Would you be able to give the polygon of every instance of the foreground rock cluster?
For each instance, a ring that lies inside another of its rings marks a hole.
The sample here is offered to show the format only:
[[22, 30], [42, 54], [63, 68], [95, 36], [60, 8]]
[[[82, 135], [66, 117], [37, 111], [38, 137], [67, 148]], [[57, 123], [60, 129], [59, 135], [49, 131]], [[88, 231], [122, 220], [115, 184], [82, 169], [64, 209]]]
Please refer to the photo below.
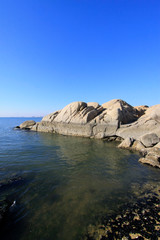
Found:
[[143, 154], [140, 162], [152, 165], [152, 166], [160, 168], [160, 104], [151, 107], [145, 106], [140, 106], [134, 107], [122, 100], [118, 99], [114, 99], [101, 105], [95, 102], [91, 102], [87, 103], [83, 102], [74, 102], [68, 105], [61, 110], [52, 113], [44, 117], [41, 122], [37, 123], [34, 120], [26, 121], [18, 127], [22, 129], [28, 129], [34, 131], [56, 133], [66, 135], [80, 136], [93, 138], [113, 140], [123, 140], [119, 147], [137, 150]]

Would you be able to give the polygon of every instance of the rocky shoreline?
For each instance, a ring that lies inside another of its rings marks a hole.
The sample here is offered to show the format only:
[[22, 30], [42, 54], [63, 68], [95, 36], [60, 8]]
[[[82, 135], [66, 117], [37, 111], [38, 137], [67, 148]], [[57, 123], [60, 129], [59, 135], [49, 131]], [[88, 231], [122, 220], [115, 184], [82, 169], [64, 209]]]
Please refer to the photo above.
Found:
[[160, 104], [155, 105], [150, 107], [144, 106], [133, 107], [124, 101], [119, 99], [114, 99], [101, 105], [95, 102], [86, 103], [84, 102], [74, 102], [68, 105], [61, 110], [59, 110], [43, 117], [42, 121], [37, 123], [34, 120], [26, 121], [16, 128], [18, 128], [41, 132], [45, 132], [56, 133], [64, 135], [68, 135], [85, 137], [103, 139], [110, 141], [119, 140], [123, 141], [118, 147], [123, 148], [132, 149], [140, 152], [142, 156], [139, 161], [142, 163], [148, 164], [152, 166], [160, 168]]

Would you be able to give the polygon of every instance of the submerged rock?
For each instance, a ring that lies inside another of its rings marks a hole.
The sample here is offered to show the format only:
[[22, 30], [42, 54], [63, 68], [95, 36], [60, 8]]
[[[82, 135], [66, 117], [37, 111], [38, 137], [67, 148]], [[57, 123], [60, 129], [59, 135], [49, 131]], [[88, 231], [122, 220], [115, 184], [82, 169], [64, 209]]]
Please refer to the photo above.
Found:
[[17, 186], [24, 183], [24, 179], [20, 176], [13, 176], [15, 177], [11, 177], [11, 178], [6, 180], [0, 181], [0, 191], [2, 191], [14, 186]]
[[109, 216], [103, 217], [100, 224], [96, 226], [90, 225], [88, 228], [87, 234], [82, 238], [85, 240], [91, 240], [116, 239], [130, 240], [131, 239], [151, 239], [158, 240], [160, 237], [160, 230], [159, 232], [160, 226], [160, 199], [157, 195], [152, 193], [146, 197], [141, 198], [137, 200], [137, 202], [131, 204], [127, 204], [120, 209], [118, 214]]

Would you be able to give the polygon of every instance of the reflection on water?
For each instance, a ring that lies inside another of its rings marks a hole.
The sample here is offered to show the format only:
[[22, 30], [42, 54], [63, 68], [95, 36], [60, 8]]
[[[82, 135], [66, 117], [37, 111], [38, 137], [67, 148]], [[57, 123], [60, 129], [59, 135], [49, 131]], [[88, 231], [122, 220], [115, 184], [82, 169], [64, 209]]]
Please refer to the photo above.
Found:
[[[96, 223], [103, 214], [109, 214], [117, 211], [118, 207], [125, 202], [134, 198], [133, 190], [139, 191], [143, 184], [159, 181], [159, 170], [139, 164], [138, 161], [139, 156], [135, 153], [116, 148], [116, 143], [109, 143], [98, 140], [76, 137], [72, 137], [42, 133], [38, 133], [22, 131], [16, 131], [9, 129], [5, 131], [5, 138], [4, 135], [4, 129], [6, 126], [3, 122], [3, 145], [0, 150], [1, 158], [0, 156], [1, 180], [16, 174], [20, 175], [26, 179], [26, 184], [3, 193], [3, 195], [12, 194], [19, 205], [19, 209], [14, 217], [14, 225], [6, 235], [6, 239], [20, 239], [25, 240], [34, 239], [41, 239], [46, 240], [50, 239], [61, 240], [65, 240], [80, 239], [87, 227], [91, 223]], [[13, 124], [12, 120], [9, 125]], [[0, 142], [2, 143], [1, 137]]]

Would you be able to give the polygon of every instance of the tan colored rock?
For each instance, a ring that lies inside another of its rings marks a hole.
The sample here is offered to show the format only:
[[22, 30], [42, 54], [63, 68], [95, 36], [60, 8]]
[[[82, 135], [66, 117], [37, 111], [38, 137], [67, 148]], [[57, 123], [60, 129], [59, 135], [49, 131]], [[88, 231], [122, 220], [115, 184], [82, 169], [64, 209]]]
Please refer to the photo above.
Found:
[[148, 133], [146, 134], [142, 136], [141, 136], [140, 140], [145, 147], [151, 147], [158, 143], [159, 141], [159, 136], [158, 138], [157, 134], [153, 133]]
[[81, 124], [85, 124], [89, 122], [97, 116], [97, 115], [101, 110], [102, 109], [97, 109], [92, 106], [87, 106], [87, 104], [83, 102], [73, 102], [62, 109], [57, 115], [54, 119], [55, 122], [72, 123]]
[[150, 148], [147, 152], [145, 156], [144, 154], [144, 157], [139, 159], [139, 162], [146, 164], [148, 164], [154, 167], [156, 167], [160, 168], [160, 149], [158, 148]]
[[88, 102], [87, 105], [89, 108], [91, 106], [95, 108], [99, 108], [101, 106], [96, 102]]
[[58, 114], [59, 114], [61, 110], [54, 112], [43, 117], [42, 121], [46, 121], [50, 122], [54, 121], [54, 120]]
[[133, 107], [137, 110], [137, 114], [139, 118], [140, 117], [145, 114], [146, 111], [149, 107], [146, 105], [140, 105], [142, 106], [137, 106]]
[[112, 122], [111, 122], [107, 124], [97, 124], [92, 126], [92, 135], [93, 137], [101, 139], [104, 138], [112, 136], [115, 136], [118, 125], [118, 121], [114, 121]]
[[72, 121], [70, 120], [74, 119], [72, 118], [77, 116], [75, 115], [78, 115], [80, 111], [84, 109], [86, 106], [87, 108], [87, 104], [83, 102], [74, 102], [72, 103], [71, 103], [62, 109], [60, 113], [58, 114], [54, 120], [54, 121], [59, 122], [63, 122], [68, 123]]
[[151, 107], [150, 107], [146, 110], [145, 115], [143, 115], [140, 119], [140, 120], [146, 118], [144, 119], [148, 121], [149, 120], [154, 120], [160, 123], [160, 104], [156, 104], [158, 105], [155, 105]]
[[36, 124], [36, 122], [32, 120], [28, 120], [26, 121], [21, 124], [20, 123], [20, 128], [23, 129], [28, 129], [32, 127], [32, 126]]
[[158, 163], [154, 157], [146, 157], [144, 158], [140, 158], [139, 161], [140, 162], [144, 164], [151, 165], [151, 166], [160, 168], [160, 164]]
[[39, 122], [38, 122], [30, 128], [30, 130], [34, 131], [38, 131], [37, 130], [39, 124]]
[[44, 121], [42, 121], [38, 124], [37, 129], [37, 131], [42, 132], [59, 133], [57, 134], [68, 135], [76, 136], [91, 137], [92, 135], [92, 126], [89, 124], [82, 124], [64, 123], [52, 122], [52, 123]]
[[136, 122], [129, 124], [124, 125], [119, 128], [116, 133], [117, 135], [123, 138], [130, 137], [132, 137], [138, 140], [140, 140], [140, 137], [145, 134], [152, 133], [154, 132], [160, 139], [160, 104], [158, 104], [147, 109], [144, 115], [139, 118]]
[[155, 147], [160, 148], [160, 142], [158, 143], [153, 147]]
[[103, 108], [106, 109], [104, 118], [105, 120], [105, 116], [108, 115], [110, 116], [112, 120], [118, 120], [121, 124], [125, 124], [133, 122], [136, 120], [137, 120], [137, 110], [126, 102], [122, 100], [118, 99], [114, 99], [110, 101], [103, 104], [102, 105]]
[[134, 140], [135, 139], [128, 137], [122, 141], [118, 146], [118, 148], [130, 148], [132, 145], [134, 141]]
[[141, 151], [145, 149], [145, 146], [138, 140], [136, 140], [133, 142], [132, 149], [139, 151]]

